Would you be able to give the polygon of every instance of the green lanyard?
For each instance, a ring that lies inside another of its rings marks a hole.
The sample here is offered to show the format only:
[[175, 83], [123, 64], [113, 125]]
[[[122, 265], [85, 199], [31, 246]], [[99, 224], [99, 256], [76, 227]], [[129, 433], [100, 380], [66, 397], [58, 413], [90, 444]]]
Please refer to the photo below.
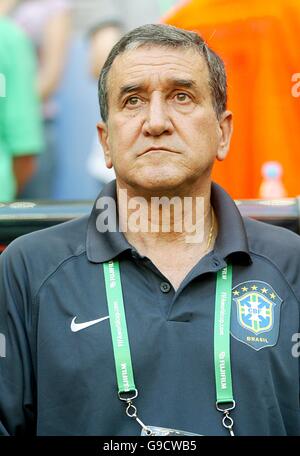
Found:
[[[137, 416], [137, 410], [132, 401], [137, 397], [138, 393], [134, 380], [126, 320], [123, 298], [119, 264], [118, 261], [110, 261], [103, 264], [106, 290], [115, 363], [119, 398], [127, 403], [126, 414], [131, 418], [135, 418], [147, 433], [148, 429]], [[217, 402], [216, 402], [217, 410], [224, 413], [223, 424], [229, 431], [233, 436], [233, 421], [229, 414], [235, 407], [235, 402], [233, 398], [232, 387], [230, 352], [230, 326], [231, 304], [232, 276], [232, 267], [229, 265], [217, 273], [217, 279], [215, 305], [214, 348], [215, 374]]]
[[231, 436], [233, 436], [233, 421], [229, 414], [235, 407], [235, 402], [233, 398], [231, 367], [230, 344], [230, 328], [232, 292], [232, 266], [228, 265], [217, 273], [217, 279], [215, 301], [214, 343], [214, 357], [215, 371], [216, 393], [217, 398], [216, 405], [218, 411], [224, 413], [223, 426], [229, 430]]
[[111, 261], [104, 264], [105, 281], [110, 320], [110, 324], [116, 368], [119, 395], [129, 392], [136, 391], [134, 380], [130, 349], [123, 298], [119, 264], [120, 263]]

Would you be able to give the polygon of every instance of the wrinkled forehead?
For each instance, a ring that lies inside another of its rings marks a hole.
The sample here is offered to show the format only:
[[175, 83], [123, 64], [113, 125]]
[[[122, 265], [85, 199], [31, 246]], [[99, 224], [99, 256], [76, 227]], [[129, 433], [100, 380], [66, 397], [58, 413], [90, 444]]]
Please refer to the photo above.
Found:
[[174, 78], [183, 80], [191, 79], [200, 85], [209, 85], [209, 70], [204, 56], [196, 49], [191, 47], [187, 48], [182, 46], [176, 47], [164, 45], [150, 44], [144, 44], [137, 47], [129, 49], [120, 54], [116, 57], [108, 74], [107, 83], [107, 90], [109, 99], [112, 93], [116, 93], [124, 84], [128, 84], [136, 82], [145, 83], [150, 79], [165, 80], [166, 83]]

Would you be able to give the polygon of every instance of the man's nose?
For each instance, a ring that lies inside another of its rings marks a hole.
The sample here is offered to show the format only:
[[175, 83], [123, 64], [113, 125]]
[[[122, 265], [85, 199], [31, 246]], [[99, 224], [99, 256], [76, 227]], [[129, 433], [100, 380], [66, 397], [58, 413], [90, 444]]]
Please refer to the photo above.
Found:
[[167, 101], [163, 99], [162, 95], [158, 93], [154, 93], [149, 102], [146, 117], [143, 126], [143, 132], [145, 136], [159, 136], [163, 134], [171, 134], [173, 130], [173, 125], [171, 121], [167, 104]]

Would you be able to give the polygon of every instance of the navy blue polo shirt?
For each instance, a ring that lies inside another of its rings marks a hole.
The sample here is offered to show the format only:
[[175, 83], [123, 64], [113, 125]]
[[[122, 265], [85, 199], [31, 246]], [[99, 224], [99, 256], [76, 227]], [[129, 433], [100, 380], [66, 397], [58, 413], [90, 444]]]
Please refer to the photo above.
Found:
[[[48, 435], [139, 435], [141, 430], [137, 422], [125, 416], [125, 405], [118, 399], [116, 377], [105, 289], [102, 263], [114, 258], [119, 260], [135, 381], [139, 394], [135, 402], [141, 420], [148, 425], [174, 428], [204, 435], [228, 435], [221, 423], [222, 416], [216, 409], [213, 345], [214, 312], [216, 272], [230, 262], [233, 267], [231, 334], [232, 377], [236, 408], [232, 414], [236, 435], [300, 435], [299, 376], [299, 351], [295, 338], [299, 337], [300, 257], [300, 240], [297, 235], [285, 229], [242, 218], [234, 202], [218, 185], [212, 184], [212, 202], [218, 221], [219, 231], [214, 250], [201, 259], [186, 276], [177, 291], [147, 257], [141, 256], [126, 240], [122, 233], [99, 233], [95, 225], [99, 212], [95, 205], [90, 216], [82, 218], [24, 236], [14, 241], [0, 257], [0, 332], [6, 338], [6, 357], [0, 358], [0, 434], [19, 435], [25, 434]], [[117, 197], [114, 180], [103, 189], [102, 196]]]

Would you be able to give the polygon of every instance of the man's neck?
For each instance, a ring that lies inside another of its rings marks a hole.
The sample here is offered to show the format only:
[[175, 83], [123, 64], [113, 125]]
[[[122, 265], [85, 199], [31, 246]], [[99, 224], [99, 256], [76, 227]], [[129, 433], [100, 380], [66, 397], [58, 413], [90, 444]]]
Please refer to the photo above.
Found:
[[[176, 270], [187, 271], [207, 253], [212, 249], [217, 231], [217, 222], [214, 217], [210, 201], [211, 187], [211, 181], [197, 189], [190, 188], [188, 194], [184, 191], [168, 192], [168, 197], [161, 192], [159, 196], [151, 197], [145, 192], [142, 196], [128, 187], [124, 188], [117, 184], [119, 219], [120, 226], [129, 243], [135, 247], [141, 255], [149, 257], [157, 266], [163, 272], [167, 275], [173, 276], [173, 282], [180, 283], [180, 275]], [[164, 205], [159, 205], [160, 200]]]

